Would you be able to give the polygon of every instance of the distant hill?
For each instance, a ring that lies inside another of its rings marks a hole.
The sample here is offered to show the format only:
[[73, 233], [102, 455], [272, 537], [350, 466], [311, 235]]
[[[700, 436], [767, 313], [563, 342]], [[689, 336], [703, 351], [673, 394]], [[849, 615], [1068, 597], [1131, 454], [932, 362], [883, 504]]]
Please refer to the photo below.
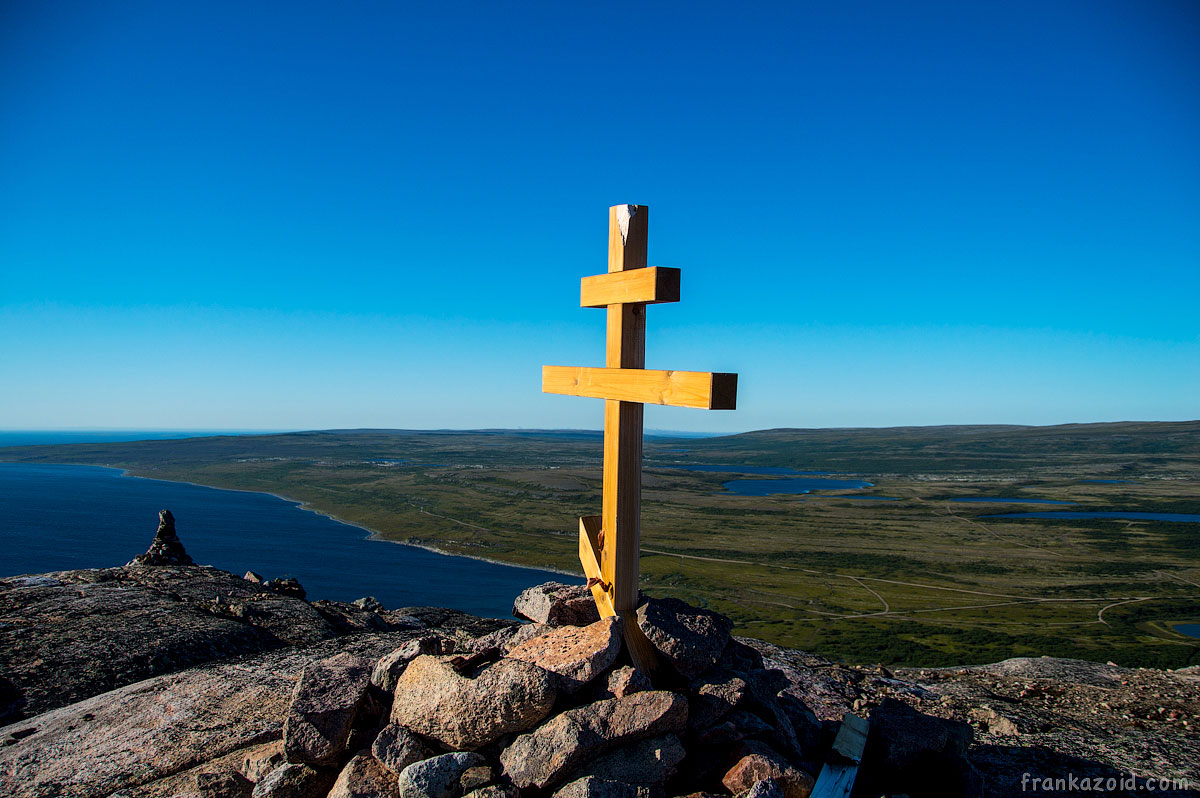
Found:
[[977, 425], [877, 428], [811, 429], [782, 428], [687, 442], [688, 454], [746, 464], [829, 468], [834, 470], [907, 473], [918, 471], [996, 471], [1016, 468], [1042, 470], [1077, 464], [1087, 460], [1122, 460], [1121, 466], [1140, 471], [1186, 465], [1194, 468], [1200, 460], [1200, 421], [1178, 422], [1122, 422], [1045, 426]]

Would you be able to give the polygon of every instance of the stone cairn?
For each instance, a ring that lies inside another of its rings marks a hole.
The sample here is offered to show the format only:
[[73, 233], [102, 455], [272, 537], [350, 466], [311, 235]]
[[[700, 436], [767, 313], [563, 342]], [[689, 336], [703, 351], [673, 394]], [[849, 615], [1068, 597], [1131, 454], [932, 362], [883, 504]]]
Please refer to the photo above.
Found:
[[173, 514], [168, 510], [159, 510], [159, 522], [156, 534], [147, 552], [134, 558], [127, 566], [189, 566], [194, 565], [192, 558], [187, 554], [176, 532]]
[[[586, 588], [549, 583], [525, 591], [516, 601], [513, 614], [528, 621], [470, 640], [430, 633], [414, 638], [375, 662], [343, 653], [307, 665], [297, 682], [284, 724], [282, 744], [249, 755], [238, 769], [198, 775], [198, 793], [213, 798], [641, 798], [728, 796], [743, 798], [808, 798], [823, 764], [832, 761], [838, 722], [818, 720], [803, 702], [785, 691], [789, 684], [784, 671], [765, 668], [761, 654], [732, 636], [730, 618], [671, 599], [646, 599], [635, 617], [663, 662], [653, 680], [631, 666], [618, 617], [601, 619]], [[871, 714], [871, 730], [855, 795], [978, 795], [980, 788], [964, 755], [972, 733], [967, 724], [925, 716], [899, 702], [886, 701]]]

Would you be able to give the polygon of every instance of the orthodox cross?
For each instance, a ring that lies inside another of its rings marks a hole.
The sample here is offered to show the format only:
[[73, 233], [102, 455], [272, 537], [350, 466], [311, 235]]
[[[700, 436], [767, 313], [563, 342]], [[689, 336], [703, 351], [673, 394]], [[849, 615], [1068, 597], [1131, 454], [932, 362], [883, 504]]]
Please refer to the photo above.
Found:
[[602, 617], [621, 615], [628, 649], [636, 665], [649, 672], [654, 670], [655, 652], [637, 625], [635, 614], [638, 601], [643, 413], [644, 403], [711, 409], [735, 409], [737, 374], [645, 369], [645, 305], [679, 301], [680, 269], [647, 266], [648, 207], [620, 204], [609, 209], [608, 273], [581, 279], [581, 307], [607, 308], [606, 364], [604, 368], [543, 366], [543, 392], [605, 399], [602, 515], [580, 517], [580, 558], [592, 593]]

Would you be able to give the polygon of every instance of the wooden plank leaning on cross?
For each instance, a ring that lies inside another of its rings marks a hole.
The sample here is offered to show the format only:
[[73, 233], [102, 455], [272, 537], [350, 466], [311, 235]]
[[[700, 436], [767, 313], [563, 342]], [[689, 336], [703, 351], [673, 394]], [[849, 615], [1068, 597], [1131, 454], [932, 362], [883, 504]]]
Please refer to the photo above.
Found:
[[648, 207], [620, 204], [609, 208], [608, 274], [582, 278], [580, 306], [607, 308], [606, 366], [602, 368], [543, 366], [543, 392], [605, 399], [602, 515], [580, 517], [580, 557], [588, 584], [602, 617], [621, 616], [626, 646], [635, 665], [649, 675], [657, 670], [655, 650], [637, 625], [639, 568], [643, 409], [645, 403], [711, 409], [735, 409], [737, 374], [651, 370], [645, 369], [645, 317], [647, 304], [679, 301], [679, 269], [647, 267]]

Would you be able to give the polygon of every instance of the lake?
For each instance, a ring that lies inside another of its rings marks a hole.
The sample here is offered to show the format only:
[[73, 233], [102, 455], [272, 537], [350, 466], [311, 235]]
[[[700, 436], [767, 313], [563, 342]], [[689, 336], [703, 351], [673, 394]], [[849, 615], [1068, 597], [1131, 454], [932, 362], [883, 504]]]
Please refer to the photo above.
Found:
[[1188, 624], [1177, 624], [1172, 627], [1177, 632], [1186, 636], [1200, 639], [1200, 623], [1192, 623]]
[[171, 509], [183, 544], [196, 562], [239, 574], [251, 569], [267, 578], [294, 576], [303, 584], [310, 598], [349, 601], [371, 594], [389, 608], [417, 605], [448, 607], [487, 617], [509, 617], [514, 596], [527, 587], [550, 580], [571, 581], [571, 577], [540, 570], [502, 565], [463, 557], [446, 556], [415, 547], [368, 539], [368, 531], [299, 508], [299, 504], [266, 494], [223, 490], [187, 484], [124, 476], [119, 470], [92, 466], [0, 463], [0, 576], [122, 565], [148, 548], [156, 530], [158, 509]]
[[1104, 519], [1125, 520], [1148, 520], [1193, 523], [1200, 523], [1200, 514], [1134, 512], [1112, 511], [1079, 512], [1072, 511], [1046, 511], [1040, 512], [998, 514], [981, 516], [981, 518], [1040, 518], [1074, 520]]

